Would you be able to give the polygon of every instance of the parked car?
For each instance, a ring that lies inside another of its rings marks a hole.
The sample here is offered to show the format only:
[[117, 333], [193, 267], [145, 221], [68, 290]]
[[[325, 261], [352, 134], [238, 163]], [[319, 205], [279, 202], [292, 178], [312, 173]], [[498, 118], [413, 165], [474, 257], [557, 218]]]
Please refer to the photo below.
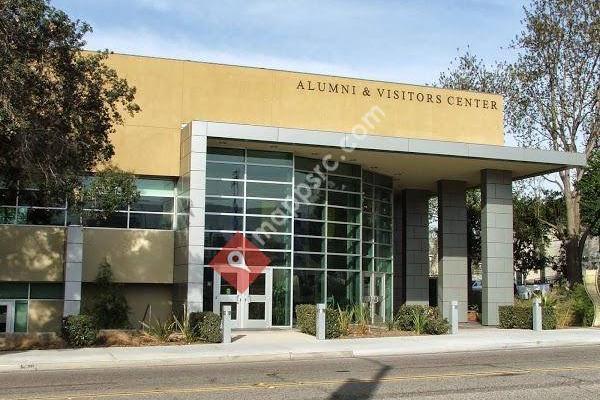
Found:
[[482, 281], [478, 280], [476, 280], [472, 282], [471, 290], [474, 292], [481, 292], [482, 290]]

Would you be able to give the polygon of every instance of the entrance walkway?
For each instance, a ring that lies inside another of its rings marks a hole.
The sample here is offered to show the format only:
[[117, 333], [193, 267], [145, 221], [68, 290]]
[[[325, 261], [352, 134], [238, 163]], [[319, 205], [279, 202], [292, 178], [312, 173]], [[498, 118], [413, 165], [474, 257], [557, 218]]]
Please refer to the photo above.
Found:
[[236, 340], [230, 344], [203, 344], [174, 346], [96, 348], [51, 350], [35, 350], [20, 352], [0, 353], [0, 371], [99, 368], [160, 365], [266, 361], [351, 357], [368, 357], [478, 351], [540, 347], [559, 347], [583, 345], [600, 345], [600, 329], [584, 328], [537, 332], [526, 330], [503, 330], [492, 328], [464, 329], [457, 335], [425, 336], [413, 336], [355, 339], [340, 339], [319, 341], [315, 338], [292, 330], [250, 331], [234, 331], [233, 336]]

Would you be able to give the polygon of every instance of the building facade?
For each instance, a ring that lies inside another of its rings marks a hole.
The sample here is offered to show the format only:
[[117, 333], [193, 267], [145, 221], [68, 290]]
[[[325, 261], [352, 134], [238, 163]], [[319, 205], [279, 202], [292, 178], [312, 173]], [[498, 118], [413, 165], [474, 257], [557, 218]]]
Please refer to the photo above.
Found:
[[[136, 99], [143, 112], [127, 120], [111, 138], [115, 146], [114, 164], [137, 175], [141, 200], [106, 220], [85, 219], [82, 227], [64, 203], [47, 204], [37, 200], [35, 188], [22, 188], [16, 193], [1, 192], [0, 218], [0, 332], [34, 332], [58, 330], [62, 316], [80, 313], [95, 293], [94, 280], [100, 264], [109, 263], [131, 306], [131, 325], [151, 316], [163, 319], [186, 306], [187, 311], [211, 310], [220, 313], [224, 305], [231, 305], [237, 328], [292, 327], [296, 304], [325, 302], [343, 307], [365, 302], [374, 322], [385, 322], [401, 304], [429, 304], [429, 198], [438, 196], [438, 305], [446, 316], [452, 301], [459, 301], [461, 319], [467, 319], [467, 263], [465, 190], [479, 186], [482, 190], [483, 324], [497, 325], [497, 306], [512, 303], [514, 280], [512, 262], [512, 181], [586, 163], [584, 155], [503, 146], [502, 98], [496, 95], [301, 73], [114, 54], [107, 62], [138, 89]], [[215, 272], [210, 261], [239, 231], [270, 260], [266, 269], [253, 273], [249, 287], [239, 292], [232, 283], [245, 277]]]

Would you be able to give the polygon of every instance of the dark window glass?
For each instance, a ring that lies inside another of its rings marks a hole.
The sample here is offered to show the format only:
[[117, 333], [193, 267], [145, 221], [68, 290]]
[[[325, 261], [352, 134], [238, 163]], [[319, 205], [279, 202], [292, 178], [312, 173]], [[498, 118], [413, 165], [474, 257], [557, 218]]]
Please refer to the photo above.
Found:
[[379, 244], [375, 245], [375, 257], [390, 258], [391, 256], [391, 246], [387, 245], [382, 245]]
[[287, 250], [291, 249], [291, 235], [280, 235], [270, 234], [269, 236], [265, 235], [261, 235], [262, 242], [258, 240], [251, 235], [248, 235], [248, 239], [253, 243], [260, 249], [272, 249]]
[[341, 208], [337, 208], [329, 207], [327, 211], [328, 213], [328, 220], [334, 221], [354, 223], [360, 223], [360, 210], [347, 209]]
[[31, 283], [30, 288], [30, 299], [64, 299], [64, 285], [61, 283]]
[[373, 259], [371, 258], [362, 258], [362, 270], [365, 271], [373, 271]]
[[368, 256], [373, 257], [374, 255], [374, 245], [371, 243], [363, 243], [362, 246], [362, 255], [364, 256]]
[[129, 208], [133, 211], [165, 212], [173, 212], [174, 201], [173, 197], [157, 197], [141, 196], [139, 200]]
[[329, 255], [327, 257], [327, 269], [351, 269], [355, 270], [359, 269], [359, 256]]
[[243, 209], [243, 198], [222, 198], [206, 197], [205, 204], [206, 212], [231, 213], [242, 213]]
[[324, 278], [324, 273], [316, 270], [301, 270], [293, 269], [293, 292], [294, 305], [293, 309], [295, 313], [296, 304], [313, 304], [322, 303], [324, 300], [323, 294]]
[[297, 204], [298, 207], [296, 211], [296, 218], [307, 219], [324, 220], [324, 207], [322, 206], [311, 205]]
[[376, 259], [375, 261], [375, 265], [376, 271], [381, 272], [392, 272], [392, 264], [391, 260], [386, 260]]
[[361, 173], [361, 169], [360, 165], [343, 163], [339, 163], [338, 167], [335, 172], [335, 174], [357, 177], [359, 177], [360, 179]]
[[[205, 232], [205, 247], [215, 247], [220, 248], [224, 247], [234, 234], [235, 233], [219, 232]], [[211, 260], [208, 259], [204, 261], [207, 263]]]
[[244, 150], [242, 149], [221, 148], [213, 147], [207, 147], [207, 161], [216, 161], [239, 162], [244, 163]]
[[[253, 263], [253, 260], [259, 260], [254, 253], [255, 251], [259, 251], [269, 259], [267, 265], [271, 266], [282, 267], [289, 267], [291, 263], [291, 252], [280, 251], [256, 250], [245, 250], [245, 258], [247, 265], [252, 266], [265, 266], [263, 265], [258, 265], [258, 263]], [[252, 235], [248, 238], [252, 240]]]
[[248, 168], [247, 179], [250, 180], [275, 181], [278, 182], [292, 182], [292, 172], [293, 170], [289, 167], [265, 166], [253, 165], [249, 165]]
[[23, 224], [40, 225], [55, 225], [64, 226], [65, 222], [65, 211], [63, 210], [32, 208], [28, 208], [20, 207], [17, 219], [17, 223]]
[[360, 206], [360, 194], [346, 193], [341, 192], [329, 191], [328, 196], [328, 204], [335, 205], [350, 207], [354, 207], [359, 208]]
[[363, 212], [372, 213], [373, 211], [373, 200], [364, 198], [366, 199], [363, 199]]
[[391, 203], [387, 203], [378, 201], [375, 201], [375, 213], [385, 215], [387, 216], [391, 216]]
[[391, 218], [382, 216], [375, 216], [375, 228], [378, 229], [382, 229], [391, 230]]
[[363, 228], [362, 233], [362, 240], [365, 242], [371, 242], [373, 239], [373, 230], [368, 228]]
[[297, 235], [322, 236], [324, 236], [324, 228], [325, 224], [321, 222], [295, 220], [294, 233]]
[[391, 244], [391, 232], [389, 231], [376, 231], [376, 237], [375, 241], [379, 243], [386, 244]]
[[0, 188], [0, 205], [16, 206], [17, 205], [16, 200], [16, 191], [2, 188]]
[[253, 150], [249, 149], [247, 152], [247, 163], [252, 164], [261, 164], [276, 165], [293, 166], [293, 158], [292, 153], [277, 152], [257, 150]]
[[295, 200], [300, 203], [307, 203], [324, 204], [326, 199], [326, 191], [317, 189], [306, 190], [301, 188], [296, 188], [294, 195]]
[[28, 283], [0, 282], [0, 298], [5, 299], [28, 299]]
[[367, 184], [363, 182], [362, 189], [363, 196], [367, 198], [373, 198], [373, 186]]
[[364, 213], [363, 214], [363, 220], [362, 222], [363, 226], [368, 227], [373, 227], [373, 218], [372, 214]]
[[211, 178], [236, 179], [244, 179], [244, 165], [242, 164], [215, 163], [211, 162], [207, 162], [206, 169], [206, 177]]
[[393, 184], [393, 181], [391, 177], [379, 174], [374, 174], [373, 179], [373, 183], [380, 186], [383, 186], [391, 188]]
[[330, 237], [354, 238], [359, 239], [360, 227], [359, 225], [342, 224], [334, 223], [328, 223], [327, 229], [328, 233], [327, 236]]
[[355, 254], [359, 254], [359, 249], [360, 249], [359, 245], [360, 241], [350, 240], [328, 239], [327, 242], [327, 249], [328, 253], [342, 253]]
[[321, 160], [301, 157], [296, 157], [295, 160], [295, 168], [301, 170], [310, 171], [314, 171], [315, 166], [320, 166], [318, 171], [323, 171], [322, 164]]
[[264, 320], [265, 318], [265, 302], [249, 302], [248, 305], [248, 319], [251, 320]]
[[25, 333], [27, 332], [28, 316], [28, 301], [15, 301], [15, 306], [14, 331], [14, 332]]
[[247, 185], [247, 197], [277, 198], [283, 199], [289, 197], [291, 198], [292, 192], [292, 186], [290, 185], [269, 183], [263, 183], [249, 182]]
[[182, 213], [190, 211], [189, 210], [189, 198], [187, 197], [183, 197], [183, 196], [177, 198], [177, 209], [178, 213]]
[[18, 196], [18, 200], [19, 206], [26, 206], [49, 207], [65, 207], [65, 199], [57, 199], [53, 197], [50, 197], [45, 193], [38, 190], [29, 190], [25, 189], [19, 191]]
[[320, 238], [300, 237], [294, 237], [294, 248], [296, 251], [311, 252], [325, 252], [325, 240]]
[[272, 310], [272, 326], [285, 326], [290, 325], [291, 293], [290, 275], [291, 271], [283, 269], [273, 269]]
[[307, 187], [311, 189], [325, 188], [325, 184], [324, 180], [325, 178], [313, 172], [303, 171], [295, 171], [295, 185], [297, 186], [302, 185], [305, 191]]
[[343, 272], [327, 272], [327, 303], [334, 306], [338, 306], [343, 309], [359, 302], [359, 273], [355, 272]]
[[281, 218], [265, 216], [266, 217], [246, 217], [246, 231], [274, 232], [291, 232], [291, 218]]
[[93, 227], [104, 227], [123, 228], [127, 228], [127, 213], [118, 212], [112, 214], [106, 219], [99, 217], [93, 217], [86, 218], [86, 225]]
[[173, 218], [172, 214], [156, 214], [134, 213], [130, 213], [129, 226], [130, 228], [149, 229], [161, 229], [168, 230], [172, 229], [173, 225]]
[[272, 214], [277, 210], [278, 215], [291, 215], [292, 203], [288, 201], [275, 200], [253, 199], [246, 199], [246, 214], [255, 214], [268, 215]]
[[0, 207], [0, 224], [14, 224], [15, 222], [16, 208], [12, 207]]
[[391, 191], [389, 190], [375, 187], [374, 190], [374, 196], [375, 200], [383, 201], [389, 203], [391, 203]]
[[244, 190], [244, 182], [236, 181], [224, 181], [206, 180], [206, 195], [223, 196], [243, 196]]
[[336, 176], [328, 175], [328, 188], [330, 189], [360, 193], [361, 189], [361, 183], [360, 179], [356, 179], [345, 177]]
[[294, 253], [294, 268], [325, 268], [325, 255], [321, 254], [298, 253]]
[[206, 224], [205, 225], [207, 230], [228, 230], [235, 231], [242, 230], [243, 227], [242, 222], [242, 216], [232, 215], [216, 215], [206, 214], [205, 219]]

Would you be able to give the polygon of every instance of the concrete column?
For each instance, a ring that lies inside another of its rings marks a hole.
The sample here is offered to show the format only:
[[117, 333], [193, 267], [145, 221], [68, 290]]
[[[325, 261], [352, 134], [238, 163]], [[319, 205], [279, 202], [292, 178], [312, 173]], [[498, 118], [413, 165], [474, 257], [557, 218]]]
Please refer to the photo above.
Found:
[[403, 217], [402, 228], [403, 232], [402, 237], [403, 241], [402, 252], [402, 256], [405, 273], [405, 282], [406, 304], [412, 304], [429, 305], [429, 248], [428, 225], [428, 210], [429, 192], [422, 190], [407, 189], [402, 191], [402, 205]]
[[393, 212], [393, 307], [394, 315], [401, 305], [405, 303], [406, 299], [405, 282], [405, 273], [403, 256], [404, 252], [403, 237], [403, 230], [402, 193], [398, 192], [394, 193]]
[[83, 251], [83, 228], [80, 226], [68, 226], [66, 232], [66, 248], [65, 275], [64, 298], [63, 316], [76, 315], [80, 314], [81, 304], [81, 299]]
[[467, 227], [466, 204], [466, 183], [461, 181], [445, 181], [438, 181], [438, 267], [439, 271], [438, 282], [438, 304], [445, 318], [449, 318], [451, 311], [451, 301], [458, 301], [459, 322], [467, 322], [468, 295], [467, 268]]
[[483, 274], [482, 285], [482, 324], [487, 325], [498, 325], [498, 305], [512, 305], [514, 296], [513, 251], [513, 218], [512, 195], [512, 171], [490, 170], [483, 170], [481, 178], [482, 207], [481, 222], [482, 270]]
[[180, 159], [180, 176], [178, 184], [178, 197], [183, 198], [186, 205], [185, 210], [178, 210], [178, 223], [175, 235], [174, 286], [174, 307], [180, 307], [186, 303], [188, 312], [203, 311], [204, 230], [205, 218], [205, 191], [207, 136], [207, 123], [194, 121], [182, 127], [181, 132]]

